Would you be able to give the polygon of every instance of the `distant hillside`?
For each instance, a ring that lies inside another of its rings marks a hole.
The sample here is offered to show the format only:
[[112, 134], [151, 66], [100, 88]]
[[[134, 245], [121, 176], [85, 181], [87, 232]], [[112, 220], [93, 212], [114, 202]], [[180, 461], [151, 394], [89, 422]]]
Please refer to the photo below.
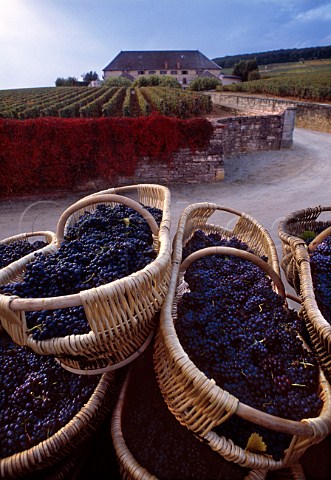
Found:
[[331, 46], [322, 46], [297, 49], [283, 49], [271, 51], [245, 54], [239, 54], [230, 56], [218, 57], [212, 60], [222, 68], [230, 68], [232, 67], [241, 60], [247, 60], [255, 58], [257, 59], [258, 65], [264, 65], [277, 63], [296, 62], [302, 60], [325, 59], [331, 58]]

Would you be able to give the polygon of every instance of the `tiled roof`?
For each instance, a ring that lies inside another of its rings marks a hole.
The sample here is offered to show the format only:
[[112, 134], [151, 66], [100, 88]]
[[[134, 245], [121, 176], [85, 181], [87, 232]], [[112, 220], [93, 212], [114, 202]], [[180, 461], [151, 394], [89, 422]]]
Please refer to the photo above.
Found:
[[219, 66], [197, 50], [192, 50], [176, 51], [121, 51], [102, 71], [109, 71], [144, 70], [177, 70], [199, 69], [203, 70], [210, 69], [222, 70]]
[[209, 70], [204, 70], [199, 76], [199, 78], [215, 78], [217, 79], [218, 77], [210, 72]]

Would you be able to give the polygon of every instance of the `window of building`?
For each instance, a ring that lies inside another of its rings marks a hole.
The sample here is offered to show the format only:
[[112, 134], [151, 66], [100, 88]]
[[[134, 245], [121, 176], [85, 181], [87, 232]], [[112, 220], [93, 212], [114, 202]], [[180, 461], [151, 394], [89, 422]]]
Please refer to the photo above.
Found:
[[173, 70], [171, 71], [170, 72], [171, 75], [176, 75], [177, 74], [177, 70]]
[[160, 74], [163, 75], [167, 74], [167, 70], [160, 70]]
[[188, 74], [188, 71], [186, 70], [182, 70], [181, 73], [184, 74]]
[[151, 70], [147, 73], [152, 74], [156, 74], [156, 70]]
[[138, 73], [138, 75], [144, 75], [145, 73], [145, 71], [143, 70], [139, 70]]

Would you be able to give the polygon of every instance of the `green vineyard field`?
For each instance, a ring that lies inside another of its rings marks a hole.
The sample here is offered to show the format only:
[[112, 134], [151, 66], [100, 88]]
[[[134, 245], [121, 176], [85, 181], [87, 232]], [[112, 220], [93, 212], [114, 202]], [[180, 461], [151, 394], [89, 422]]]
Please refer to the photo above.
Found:
[[269, 78], [263, 78], [259, 80], [245, 82], [223, 86], [219, 89], [225, 91], [240, 92], [259, 94], [272, 95], [280, 97], [290, 97], [298, 100], [320, 102], [331, 102], [331, 69], [326, 68], [322, 69], [307, 73], [285, 73]]
[[194, 117], [210, 113], [212, 109], [211, 96], [164, 87], [99, 87], [95, 88], [85, 87], [46, 87], [40, 88], [0, 90], [0, 118], [7, 118], [20, 120], [43, 117], [80, 118], [85, 117], [89, 118], [108, 117], [130, 117], [145, 116], [157, 112], [163, 115], [184, 118]]

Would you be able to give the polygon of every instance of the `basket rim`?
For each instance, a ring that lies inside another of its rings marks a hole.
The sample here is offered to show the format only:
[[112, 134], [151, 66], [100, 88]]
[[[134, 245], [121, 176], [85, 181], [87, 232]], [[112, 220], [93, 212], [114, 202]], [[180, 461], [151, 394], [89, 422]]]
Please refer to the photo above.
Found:
[[325, 206], [320, 205], [313, 207], [309, 207], [297, 210], [289, 213], [279, 222], [278, 227], [278, 233], [281, 239], [285, 241], [287, 239], [298, 240], [302, 244], [306, 245], [305, 241], [296, 235], [290, 232], [288, 227], [292, 223], [303, 221], [310, 221], [307, 219], [305, 220], [305, 216], [309, 216], [311, 221], [316, 221], [321, 213], [331, 211], [331, 206]]
[[20, 240], [24, 240], [31, 237], [36, 236], [40, 237], [41, 236], [45, 236], [45, 238], [50, 237], [51, 241], [55, 241], [56, 240], [56, 236], [55, 232], [48, 230], [40, 230], [38, 231], [34, 231], [24, 232], [14, 235], [5, 238], [0, 240], [0, 245], [3, 244], [9, 244], [15, 241]]

